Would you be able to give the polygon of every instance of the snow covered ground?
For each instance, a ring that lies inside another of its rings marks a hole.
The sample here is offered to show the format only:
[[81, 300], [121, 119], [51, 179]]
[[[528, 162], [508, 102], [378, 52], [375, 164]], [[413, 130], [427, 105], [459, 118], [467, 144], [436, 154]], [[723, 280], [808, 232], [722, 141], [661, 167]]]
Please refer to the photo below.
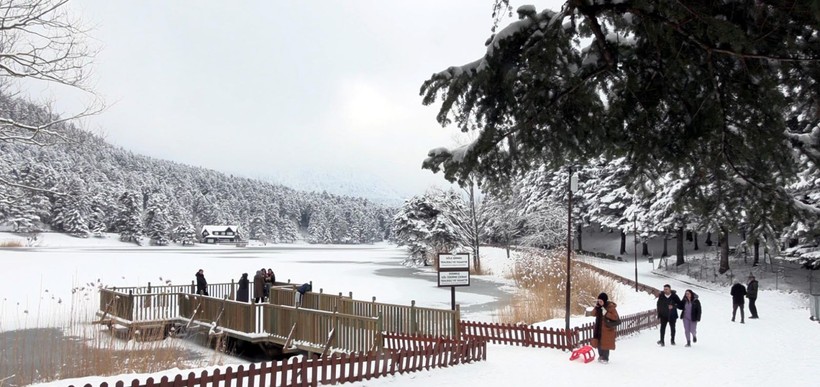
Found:
[[[602, 384], [649, 386], [666, 385], [752, 385], [783, 384], [793, 386], [816, 385], [820, 346], [811, 342], [820, 337], [820, 324], [810, 321], [806, 296], [770, 290], [762, 290], [758, 303], [761, 319], [740, 324], [731, 322], [731, 301], [727, 288], [679, 275], [655, 274], [647, 261], [639, 261], [639, 281], [659, 288], [667, 282], [680, 291], [690, 288], [700, 295], [704, 310], [703, 322], [699, 326], [699, 342], [685, 349], [682, 325], [678, 324], [677, 346], [657, 347], [658, 329], [650, 330], [619, 341], [608, 365], [567, 361], [570, 354], [554, 350], [489, 345], [487, 361], [444, 369], [372, 380], [359, 385], [414, 385], [421, 382], [436, 385], [597, 385]], [[69, 312], [72, 289], [98, 283], [121, 286], [163, 282], [158, 278], [189, 284], [196, 269], [203, 268], [209, 282], [225, 282], [262, 267], [273, 267], [279, 278], [314, 282], [315, 286], [332, 292], [353, 291], [355, 297], [368, 299], [374, 295], [383, 302], [408, 303], [413, 298], [420, 306], [449, 307], [449, 290], [436, 288], [433, 272], [402, 267], [403, 250], [387, 244], [367, 246], [326, 246], [292, 245], [241, 248], [205, 246], [187, 247], [133, 247], [119, 242], [113, 237], [101, 239], [79, 239], [57, 234], [49, 234], [42, 237], [38, 248], [0, 249], [0, 260], [6, 270], [0, 286], [4, 298], [0, 312], [0, 331], [26, 327], [57, 325]], [[492, 294], [485, 289], [477, 294], [460, 288], [457, 297], [468, 319], [493, 321], [494, 310], [479, 307], [496, 303], [511, 291], [513, 283], [503, 277], [511, 265], [503, 249], [483, 248], [483, 263], [494, 275], [473, 278], [484, 281], [485, 288], [496, 288]], [[613, 299], [619, 303], [621, 315], [654, 307], [653, 297], [623, 287]], [[634, 264], [588, 258], [588, 262], [626, 277], [634, 277]], [[91, 377], [81, 381], [97, 385], [102, 381], [129, 380], [137, 375], [124, 375], [120, 377]], [[92, 291], [86, 304], [93, 310], [97, 305]], [[563, 326], [563, 320], [555, 320], [540, 325]], [[56, 386], [80, 382], [66, 380], [49, 384]], [[577, 317], [572, 324], [587, 322], [589, 318]], [[0, 240], [17, 237], [0, 233]], [[179, 370], [169, 370], [165, 374], [176, 375]]]

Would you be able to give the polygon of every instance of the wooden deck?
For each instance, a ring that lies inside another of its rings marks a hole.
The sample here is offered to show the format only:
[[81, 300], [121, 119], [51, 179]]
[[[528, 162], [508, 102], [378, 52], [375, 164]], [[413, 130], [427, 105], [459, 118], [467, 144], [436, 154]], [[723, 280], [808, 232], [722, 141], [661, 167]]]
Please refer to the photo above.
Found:
[[352, 294], [347, 296], [311, 292], [305, 294], [297, 306], [296, 284], [278, 283], [270, 292], [270, 302], [258, 304], [234, 301], [236, 285], [232, 283], [209, 285], [209, 296], [194, 295], [190, 285], [173, 285], [104, 289], [100, 290], [99, 323], [124, 330], [132, 337], [138, 332], [155, 336], [159, 333], [200, 331], [213, 335], [226, 336], [252, 343], [268, 343], [281, 347], [284, 352], [298, 350], [314, 353], [371, 351], [382, 349], [384, 332], [406, 334], [421, 334], [458, 339], [460, 311], [416, 307], [414, 300], [410, 306], [397, 305], [352, 299]]

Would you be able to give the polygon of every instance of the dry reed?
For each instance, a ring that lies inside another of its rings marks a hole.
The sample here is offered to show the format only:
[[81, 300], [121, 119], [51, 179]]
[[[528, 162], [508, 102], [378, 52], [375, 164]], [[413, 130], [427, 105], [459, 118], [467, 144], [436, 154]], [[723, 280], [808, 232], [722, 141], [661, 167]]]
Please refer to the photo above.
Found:
[[0, 248], [15, 248], [24, 247], [25, 245], [22, 241], [16, 240], [3, 240], [5, 241], [0, 241]]
[[[90, 297], [82, 292], [76, 292], [72, 298], [68, 318], [54, 314], [41, 316], [39, 311], [19, 311], [17, 331], [0, 331], [0, 387], [8, 385], [21, 385], [88, 376], [108, 376], [129, 373], [152, 373], [176, 367], [182, 369], [208, 366], [222, 363], [222, 353], [214, 352], [212, 356], [204, 356], [189, 349], [190, 345], [179, 339], [168, 338], [154, 341], [139, 341], [140, 333], [135, 333], [130, 340], [121, 340], [102, 326], [91, 324], [92, 316], [96, 310], [96, 297]], [[28, 327], [29, 318], [34, 320], [33, 327]], [[0, 322], [4, 316], [0, 315]]]
[[[499, 310], [497, 320], [502, 323], [522, 323], [529, 324], [565, 316], [566, 302], [566, 250], [552, 250], [544, 252], [524, 252], [517, 255], [512, 277], [519, 289], [509, 305]], [[575, 265], [573, 260], [572, 267], [570, 311], [572, 315], [583, 315], [587, 306], [593, 305], [599, 293], [606, 292], [611, 300], [617, 300], [617, 286], [611, 281], [579, 265]]]

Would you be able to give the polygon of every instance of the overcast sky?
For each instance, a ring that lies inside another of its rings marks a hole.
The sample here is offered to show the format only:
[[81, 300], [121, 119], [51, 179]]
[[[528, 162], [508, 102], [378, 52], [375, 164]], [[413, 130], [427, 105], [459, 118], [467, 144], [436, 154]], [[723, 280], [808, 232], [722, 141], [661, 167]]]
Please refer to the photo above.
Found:
[[[400, 191], [422, 192], [428, 185], [445, 182], [443, 178], [419, 167], [429, 148], [454, 144], [455, 129], [442, 129], [434, 119], [438, 106], [422, 107], [418, 88], [432, 73], [477, 59], [484, 51], [483, 43], [490, 34], [493, 0], [331, 1], [133, 1], [83, 0], [72, 5], [88, 25], [95, 27], [91, 34], [102, 49], [93, 64], [96, 90], [103, 95], [110, 108], [84, 123], [88, 129], [101, 132], [110, 142], [138, 153], [248, 176], [275, 175], [277, 170], [314, 169], [326, 172], [351, 171], [378, 176]], [[514, 6], [535, 3], [539, 11], [546, 6], [557, 9], [562, 1], [514, 1]]]

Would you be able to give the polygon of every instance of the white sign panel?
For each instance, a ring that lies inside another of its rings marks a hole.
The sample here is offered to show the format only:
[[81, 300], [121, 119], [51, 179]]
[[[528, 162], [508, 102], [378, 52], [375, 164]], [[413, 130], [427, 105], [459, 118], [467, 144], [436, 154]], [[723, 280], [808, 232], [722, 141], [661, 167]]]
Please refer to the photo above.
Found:
[[469, 254], [439, 254], [438, 259], [439, 269], [464, 269], [469, 270]]
[[448, 271], [446, 272], [439, 272], [439, 287], [452, 286], [470, 286], [470, 276], [468, 271]]

